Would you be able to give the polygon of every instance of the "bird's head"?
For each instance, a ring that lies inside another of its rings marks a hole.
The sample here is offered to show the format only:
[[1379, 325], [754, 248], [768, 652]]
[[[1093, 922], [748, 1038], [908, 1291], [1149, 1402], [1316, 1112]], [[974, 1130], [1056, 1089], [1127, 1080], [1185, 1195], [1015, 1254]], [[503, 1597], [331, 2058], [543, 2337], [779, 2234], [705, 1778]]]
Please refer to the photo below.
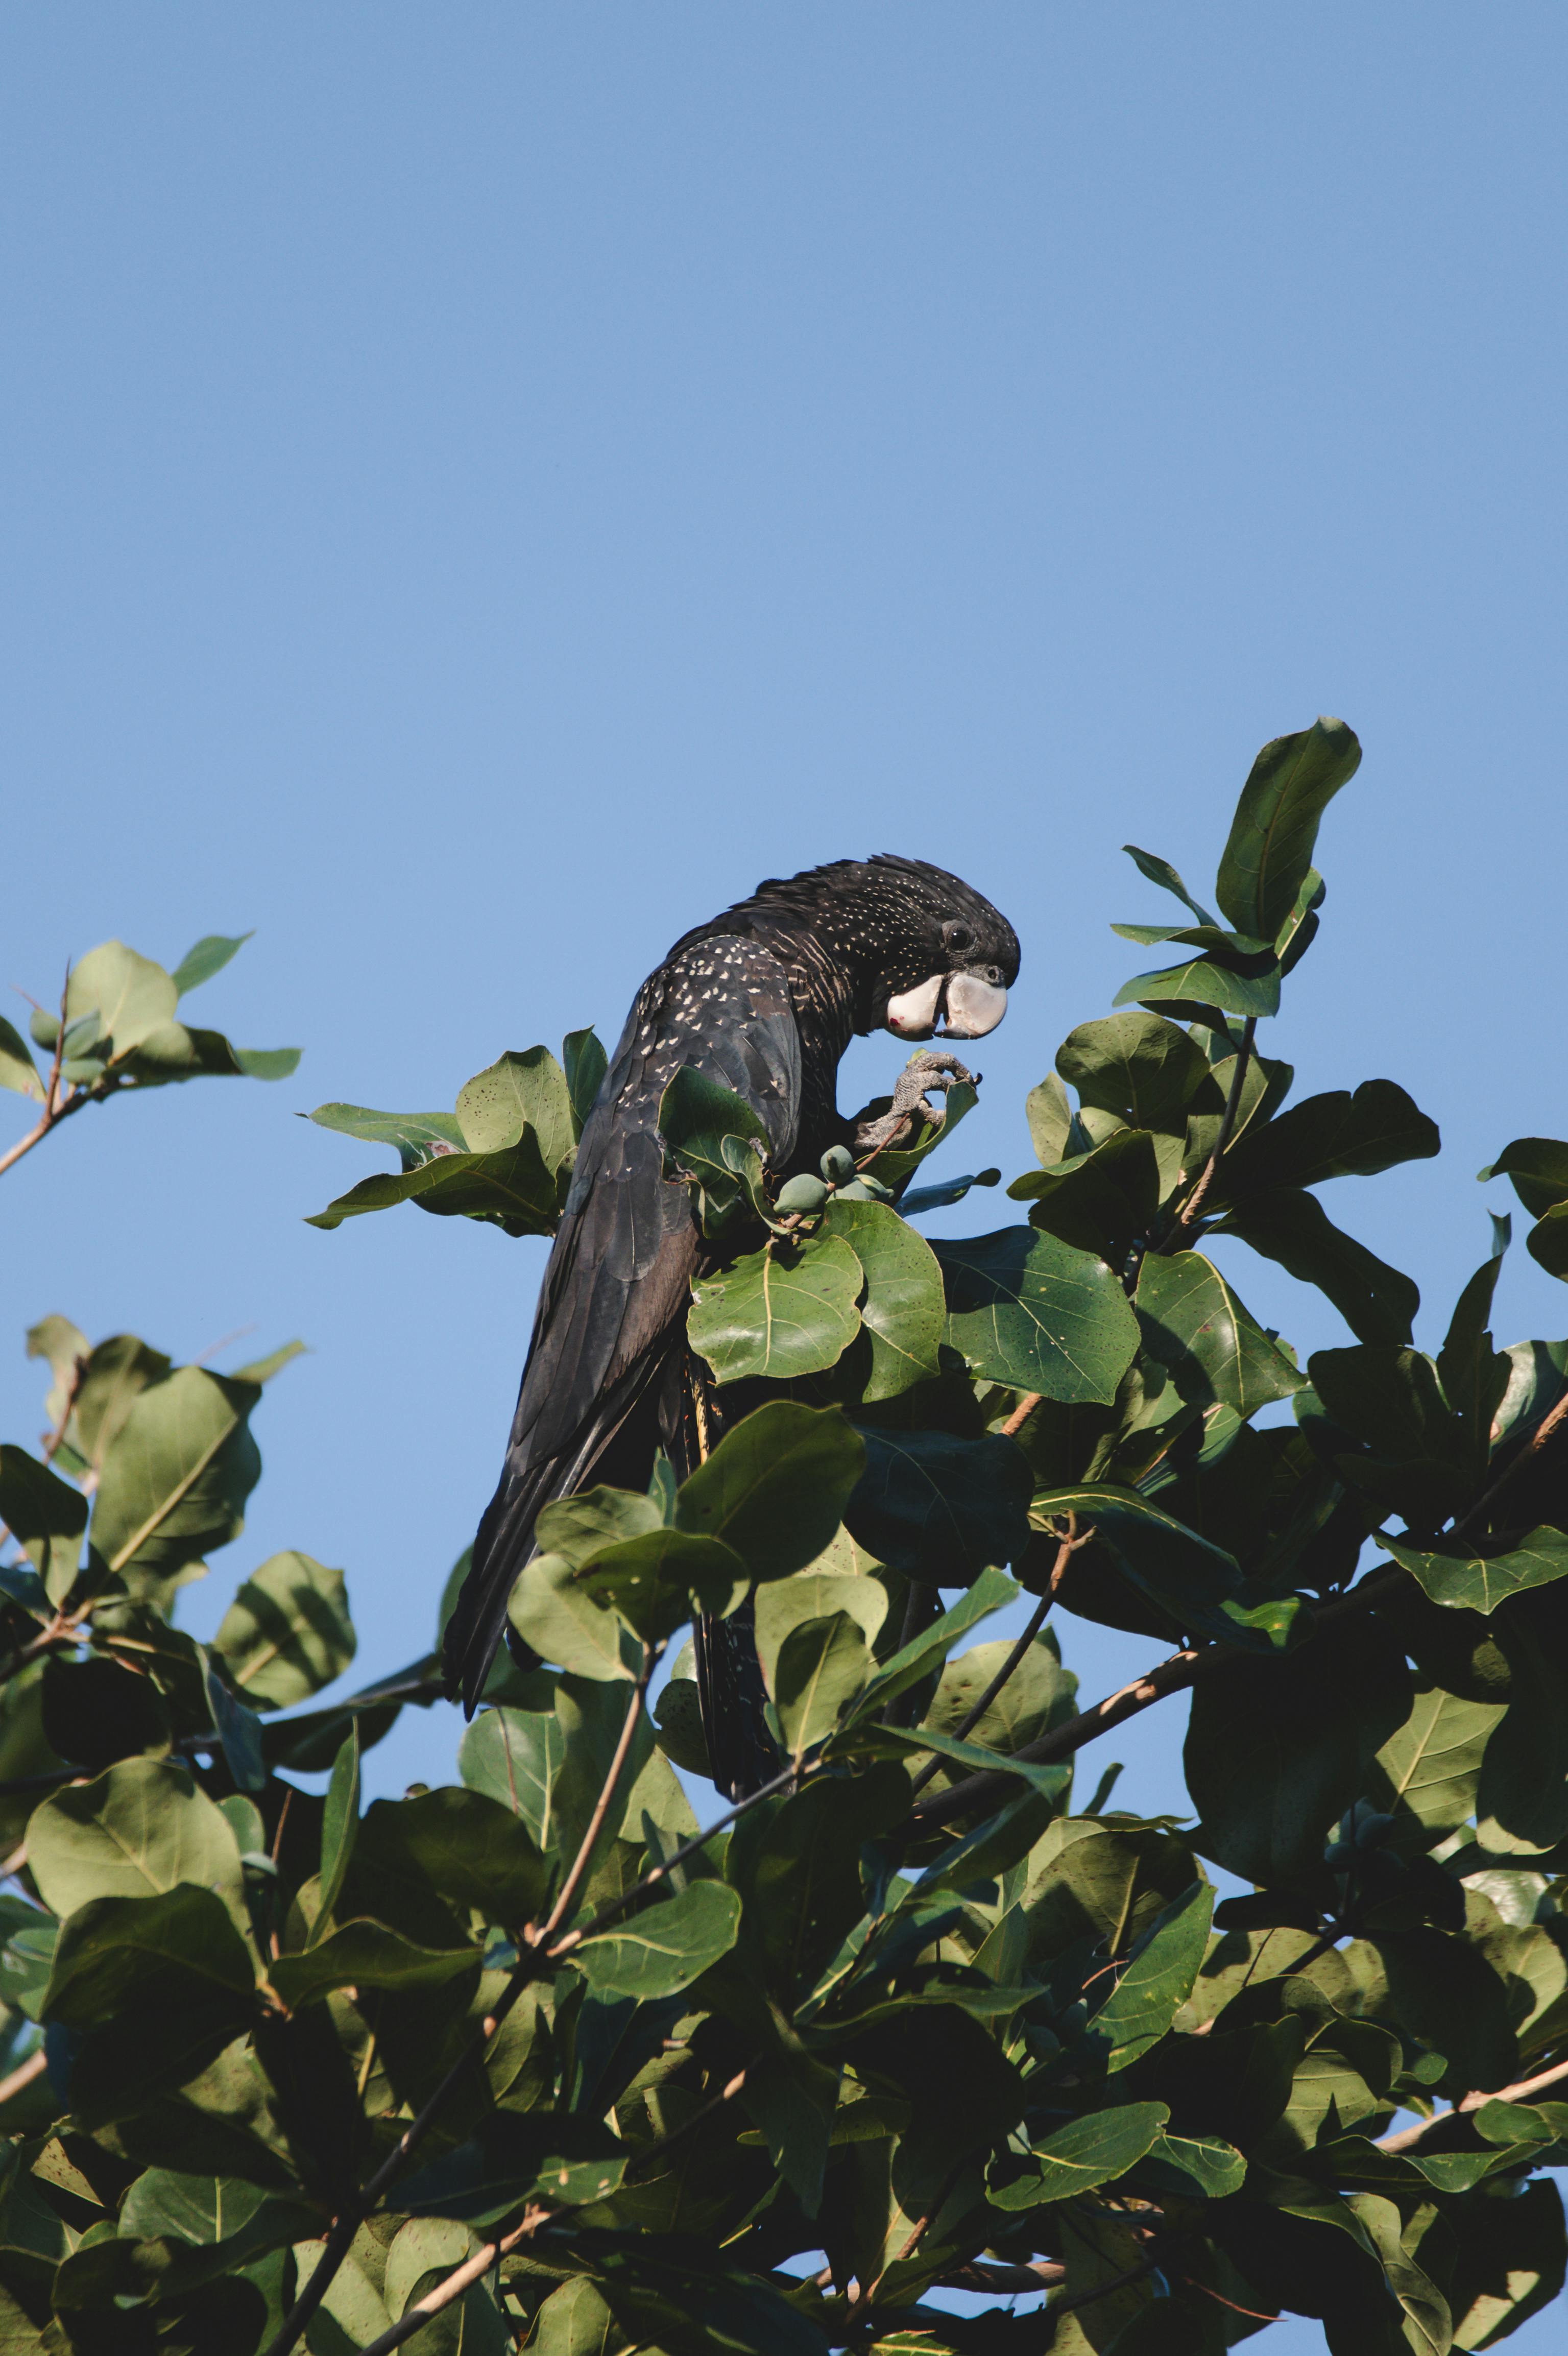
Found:
[[988, 901], [956, 876], [926, 862], [882, 853], [866, 862], [841, 861], [785, 882], [762, 885], [758, 900], [777, 898], [811, 911], [811, 929], [851, 975], [856, 1002], [856, 1027], [863, 1032], [884, 1027], [901, 1038], [925, 1041], [940, 1031], [955, 1039], [976, 1039], [997, 1028], [1007, 1010], [1007, 992], [1019, 970], [1019, 944], [1011, 925]]

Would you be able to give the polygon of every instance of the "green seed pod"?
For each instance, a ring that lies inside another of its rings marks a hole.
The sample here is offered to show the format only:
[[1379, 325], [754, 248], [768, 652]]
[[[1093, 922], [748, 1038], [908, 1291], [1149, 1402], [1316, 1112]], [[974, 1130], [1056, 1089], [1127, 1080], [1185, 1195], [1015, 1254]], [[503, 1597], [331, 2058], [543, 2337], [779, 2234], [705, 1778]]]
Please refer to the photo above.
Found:
[[820, 1167], [823, 1178], [831, 1184], [841, 1185], [853, 1181], [856, 1174], [853, 1156], [844, 1145], [834, 1145], [821, 1157]]
[[890, 1203], [893, 1200], [892, 1190], [882, 1183], [868, 1175], [862, 1175], [859, 1183], [863, 1186], [871, 1199], [878, 1202]]
[[790, 1178], [780, 1190], [776, 1206], [781, 1214], [810, 1214], [819, 1211], [827, 1200], [828, 1189], [821, 1179], [804, 1173]]
[[865, 1181], [857, 1179], [837, 1189], [837, 1199], [845, 1202], [869, 1202], [874, 1199]]

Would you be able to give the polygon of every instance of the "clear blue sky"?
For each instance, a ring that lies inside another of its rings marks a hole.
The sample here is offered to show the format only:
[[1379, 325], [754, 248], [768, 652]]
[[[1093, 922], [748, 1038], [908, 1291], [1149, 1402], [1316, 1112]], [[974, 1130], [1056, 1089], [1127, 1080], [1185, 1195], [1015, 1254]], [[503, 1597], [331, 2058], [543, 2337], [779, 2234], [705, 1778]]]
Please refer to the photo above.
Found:
[[[257, 1418], [268, 1470], [246, 1533], [186, 1613], [209, 1628], [240, 1570], [285, 1544], [347, 1567], [368, 1675], [410, 1657], [495, 1477], [543, 1248], [409, 1211], [324, 1235], [300, 1223], [374, 1158], [291, 1117], [326, 1098], [437, 1108], [496, 1054], [593, 1020], [606, 1038], [667, 942], [772, 872], [890, 847], [957, 868], [1014, 918], [1025, 966], [968, 1137], [1010, 1174], [1029, 1162], [1019, 1101], [1070, 1026], [1104, 1012], [1135, 957], [1105, 924], [1157, 912], [1118, 845], [1147, 842], [1207, 882], [1255, 746], [1329, 710], [1359, 728], [1367, 760], [1324, 829], [1327, 922], [1272, 1040], [1309, 1087], [1393, 1076], [1443, 1124], [1442, 1161], [1336, 1191], [1335, 1215], [1419, 1277], [1429, 1342], [1488, 1237], [1474, 1173], [1513, 1133], [1568, 1130], [1552, 948], [1563, 923], [1563, 12], [1550, 5], [795, 5], [86, 7], [0, 11], [6, 982], [49, 996], [66, 958], [114, 933], [171, 964], [198, 933], [259, 928], [201, 1006], [245, 1044], [304, 1045], [298, 1077], [276, 1088], [212, 1083], [87, 1117], [9, 1176], [2, 1428], [27, 1438], [39, 1420], [21, 1328], [57, 1307], [98, 1334], [129, 1326], [184, 1357], [254, 1322], [226, 1365], [297, 1332], [311, 1343]], [[1237, 1250], [1246, 1297], [1304, 1349], [1346, 1338], [1330, 1312]], [[1500, 1290], [1505, 1337], [1562, 1330], [1563, 1296], [1516, 1248]], [[411, 1718], [376, 1759], [385, 1787], [446, 1772], [453, 1722]], [[1167, 1804], [1179, 1723], [1125, 1740], [1132, 1804]], [[1068, 1655], [1097, 1690], [1148, 1651], [1065, 1622]], [[898, 1048], [857, 1048], [844, 1101], [885, 1082]], [[994, 1195], [949, 1215], [953, 1228], [995, 1223]]]

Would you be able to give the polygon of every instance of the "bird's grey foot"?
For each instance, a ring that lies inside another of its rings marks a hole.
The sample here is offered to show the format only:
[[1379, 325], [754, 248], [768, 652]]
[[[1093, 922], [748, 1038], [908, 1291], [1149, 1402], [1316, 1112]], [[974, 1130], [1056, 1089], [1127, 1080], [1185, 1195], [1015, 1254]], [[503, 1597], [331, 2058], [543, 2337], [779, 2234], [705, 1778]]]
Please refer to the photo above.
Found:
[[899, 1076], [887, 1111], [872, 1119], [859, 1119], [854, 1130], [853, 1150], [859, 1159], [884, 1149], [917, 1112], [931, 1121], [939, 1118], [926, 1097], [929, 1090], [944, 1092], [955, 1085], [977, 1085], [979, 1078], [947, 1050], [927, 1049], [915, 1055]]

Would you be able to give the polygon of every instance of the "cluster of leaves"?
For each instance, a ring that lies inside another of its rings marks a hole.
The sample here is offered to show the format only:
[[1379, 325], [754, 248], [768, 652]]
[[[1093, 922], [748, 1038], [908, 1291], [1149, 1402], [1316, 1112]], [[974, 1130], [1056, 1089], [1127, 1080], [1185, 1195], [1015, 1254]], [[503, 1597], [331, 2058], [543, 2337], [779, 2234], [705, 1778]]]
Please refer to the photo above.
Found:
[[[1069, 1036], [1027, 1108], [1037, 1165], [1009, 1189], [1028, 1218], [980, 1239], [928, 1242], [909, 1225], [912, 1172], [967, 1108], [957, 1087], [786, 1198], [738, 1100], [685, 1074], [661, 1123], [721, 1263], [696, 1285], [689, 1334], [719, 1382], [767, 1379], [689, 1480], [579, 1494], [547, 1510], [511, 1617], [539, 1666], [499, 1668], [447, 1786], [360, 1808], [361, 1752], [431, 1670], [299, 1716], [351, 1644], [337, 1575], [290, 1556], [254, 1575], [205, 1651], [168, 1624], [179, 1579], [233, 1531], [256, 1465], [243, 1430], [267, 1367], [224, 1380], [48, 1323], [50, 1462], [7, 1451], [5, 1804], [15, 1847], [0, 1973], [11, 2073], [0, 2085], [0, 2348], [96, 2351], [504, 2351], [901, 2356], [1211, 2356], [1286, 2310], [1320, 2319], [1336, 2356], [1492, 2346], [1557, 2295], [1566, 2251], [1553, 2166], [1568, 2142], [1568, 1342], [1492, 1343], [1493, 1257], [1463, 1287], [1435, 1358], [1414, 1347], [1415, 1285], [1330, 1223], [1317, 1188], [1437, 1151], [1434, 1125], [1386, 1079], [1289, 1104], [1290, 1068], [1258, 1053], [1255, 1029], [1317, 927], [1317, 824], [1358, 757], [1349, 730], [1328, 722], [1264, 748], [1241, 797], [1210, 917], [1165, 861], [1133, 854], [1196, 922], [1122, 929], [1189, 953]], [[323, 1220], [405, 1199], [529, 1233], [553, 1225], [603, 1060], [581, 1034], [491, 1066], [448, 1117], [316, 1116], [400, 1149], [404, 1172], [355, 1188]], [[779, 1773], [702, 1832], [682, 1785], [708, 1765], [684, 1623], [751, 1605]], [[1188, 1794], [1153, 1819], [1073, 1799], [1076, 1751], [1136, 1713], [1189, 1688]], [[1210, 1238], [1237, 1238], [1319, 1292], [1351, 1337], [1307, 1361], [1249, 1314]], [[1166, 1653], [1125, 1692], [1083, 1709], [1049, 1612], [1147, 1634]], [[1532, 1250], [1568, 1198], [1568, 1148], [1526, 1140], [1499, 1162], [1539, 1220]], [[227, 1434], [166, 1415], [185, 1473], [153, 1483], [149, 1439], [176, 1386], [229, 1401]]]

